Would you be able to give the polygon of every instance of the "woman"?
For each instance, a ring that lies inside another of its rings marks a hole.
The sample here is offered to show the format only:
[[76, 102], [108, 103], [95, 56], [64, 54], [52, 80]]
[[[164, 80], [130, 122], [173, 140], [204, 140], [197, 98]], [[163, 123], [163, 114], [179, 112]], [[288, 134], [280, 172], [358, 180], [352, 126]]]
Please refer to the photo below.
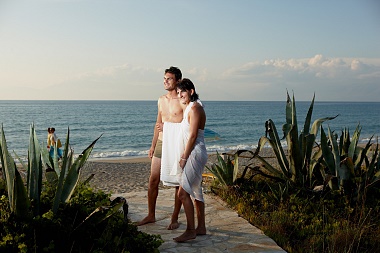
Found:
[[[183, 139], [185, 147], [179, 161], [179, 165], [183, 169], [179, 177], [179, 188], [178, 195], [183, 204], [185, 211], [187, 223], [187, 229], [183, 234], [173, 239], [178, 242], [182, 242], [196, 238], [197, 235], [202, 235], [206, 234], [204, 206], [204, 202], [201, 184], [202, 182], [202, 174], [208, 157], [204, 141], [204, 129], [206, 121], [206, 115], [201, 103], [198, 99], [198, 95], [195, 90], [194, 84], [189, 79], [185, 78], [177, 85], [177, 93], [184, 108], [183, 119], [181, 126], [183, 135]], [[197, 213], [198, 226], [195, 229], [194, 210], [192, 199], [194, 200]]]

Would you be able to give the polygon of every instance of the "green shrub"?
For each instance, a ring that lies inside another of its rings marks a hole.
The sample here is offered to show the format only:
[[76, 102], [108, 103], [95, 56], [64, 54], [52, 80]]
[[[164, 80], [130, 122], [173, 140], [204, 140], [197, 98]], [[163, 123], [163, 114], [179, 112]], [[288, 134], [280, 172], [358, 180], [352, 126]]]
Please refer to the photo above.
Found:
[[[0, 201], [0, 211], [1, 215], [0, 224], [0, 252], [26, 252], [21, 249], [28, 249], [28, 252], [138, 252], [158, 252], [158, 248], [163, 242], [159, 235], [151, 235], [138, 231], [136, 226], [129, 222], [124, 222], [124, 217], [122, 213], [117, 214], [99, 224], [97, 223], [86, 223], [78, 229], [78, 225], [92, 212], [95, 206], [110, 204], [109, 195], [101, 191], [95, 192], [87, 185], [79, 185], [70, 202], [61, 206], [56, 215], [47, 208], [41, 208], [43, 214], [27, 221], [19, 219], [14, 215], [10, 211], [7, 204], [8, 200], [6, 196], [2, 195]], [[50, 207], [52, 200], [48, 194], [43, 194], [41, 200], [44, 206], [48, 207], [50, 201]], [[45, 191], [49, 192], [47, 186]]]
[[[0, 237], [0, 252], [158, 252], [158, 248], [163, 242], [159, 235], [149, 235], [139, 231], [127, 218], [126, 207], [127, 203], [123, 197], [110, 201], [110, 195], [102, 192], [95, 192], [85, 183], [79, 182], [79, 175], [89, 156], [96, 142], [100, 137], [94, 141], [76, 158], [69, 146], [69, 129], [68, 131], [62, 161], [58, 162], [57, 147], [55, 147], [55, 154], [52, 159], [45, 149], [38, 142], [34, 125], [31, 125], [30, 134], [27, 165], [19, 158], [21, 165], [27, 173], [25, 183], [13, 158], [9, 153], [3, 128], [0, 133], [0, 155], [2, 167], [2, 178], [0, 182]], [[46, 169], [44, 181], [42, 168]]]
[[253, 181], [241, 181], [240, 185], [233, 187], [219, 189], [218, 195], [248, 221], [262, 230], [268, 236], [274, 240], [281, 247], [288, 252], [369, 252], [376, 252], [380, 247], [380, 239], [378, 235], [380, 231], [380, 200], [374, 196], [380, 192], [372, 192], [366, 206], [359, 206], [351, 207], [346, 199], [341, 197], [339, 192], [330, 191], [326, 192], [297, 191], [291, 187], [289, 195], [280, 202], [275, 197], [270, 197], [274, 192], [270, 189], [276, 187], [278, 183], [264, 182], [263, 178], [258, 177]]

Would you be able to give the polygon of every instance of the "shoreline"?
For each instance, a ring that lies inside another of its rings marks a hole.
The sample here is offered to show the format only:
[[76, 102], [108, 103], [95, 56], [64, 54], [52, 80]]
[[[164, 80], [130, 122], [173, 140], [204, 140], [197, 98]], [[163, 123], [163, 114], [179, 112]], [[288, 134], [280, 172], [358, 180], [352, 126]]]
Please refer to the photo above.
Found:
[[151, 160], [148, 156], [135, 156], [131, 157], [117, 157], [99, 158], [92, 158], [88, 159], [88, 162], [115, 163], [140, 163], [138, 162], [145, 163], [149, 162], [150, 164]]

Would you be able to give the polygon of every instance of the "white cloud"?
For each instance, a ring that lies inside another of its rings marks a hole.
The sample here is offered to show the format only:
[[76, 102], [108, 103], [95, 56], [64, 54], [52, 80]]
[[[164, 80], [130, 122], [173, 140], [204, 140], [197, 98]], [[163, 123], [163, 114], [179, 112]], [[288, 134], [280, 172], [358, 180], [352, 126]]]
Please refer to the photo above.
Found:
[[380, 59], [363, 59], [341, 58], [329, 58], [322, 55], [315, 55], [314, 57], [303, 59], [271, 59], [260, 62], [250, 62], [237, 67], [231, 68], [223, 72], [223, 78], [224, 88], [227, 88], [229, 83], [233, 83], [232, 89], [236, 90], [242, 100], [276, 100], [281, 99], [286, 89], [290, 90], [294, 90], [295, 94], [299, 94], [302, 100], [308, 100], [315, 91], [318, 98], [322, 100], [353, 101], [380, 101], [380, 96], [379, 89]]
[[[320, 55], [316, 55], [310, 58], [270, 59], [261, 62], [255, 61], [250, 62], [224, 70], [210, 68], [190, 67], [181, 69], [184, 77], [190, 78], [195, 84], [198, 92], [203, 100], [284, 100], [286, 90], [294, 91], [298, 100], [309, 100], [315, 91], [317, 100], [350, 101], [380, 101], [380, 59], [350, 58], [331, 58]], [[90, 71], [70, 75], [50, 85], [47, 89], [48, 80], [53, 80], [51, 75], [45, 82], [45, 86], [40, 88], [24, 87], [20, 85], [8, 86], [2, 89], [0, 99], [88, 99], [155, 100], [161, 95], [165, 93], [162, 83], [162, 77], [165, 69], [154, 66], [140, 66], [128, 63], [118, 65], [108, 66]], [[54, 90], [58, 96], [51, 96], [49, 90]], [[23, 79], [27, 79], [26, 75]]]

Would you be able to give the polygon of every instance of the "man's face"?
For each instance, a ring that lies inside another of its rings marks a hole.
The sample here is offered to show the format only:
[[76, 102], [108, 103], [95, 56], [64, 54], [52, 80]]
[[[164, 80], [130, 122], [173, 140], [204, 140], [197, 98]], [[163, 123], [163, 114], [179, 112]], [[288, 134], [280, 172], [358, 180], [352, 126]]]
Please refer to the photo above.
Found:
[[164, 77], [164, 86], [165, 90], [169, 91], [174, 90], [176, 89], [177, 81], [174, 74], [170, 73], [166, 73]]

